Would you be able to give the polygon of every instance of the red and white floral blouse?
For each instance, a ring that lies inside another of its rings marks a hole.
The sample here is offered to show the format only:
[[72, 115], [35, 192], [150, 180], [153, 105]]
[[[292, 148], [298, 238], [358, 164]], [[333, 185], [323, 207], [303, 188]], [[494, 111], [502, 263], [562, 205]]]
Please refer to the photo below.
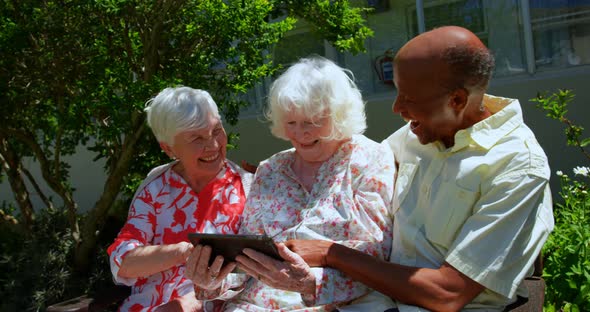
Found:
[[192, 281], [184, 277], [185, 265], [179, 265], [153, 275], [140, 278], [124, 278], [117, 275], [123, 259], [128, 252], [140, 246], [173, 244], [188, 240], [187, 234], [195, 232], [233, 234], [237, 233], [240, 225], [242, 212], [252, 176], [228, 160], [225, 165], [216, 178], [197, 194], [191, 188], [183, 178], [172, 170], [173, 163], [152, 170], [136, 194], [132, 202], [126, 223], [113, 243], [108, 249], [112, 274], [116, 283], [132, 286], [132, 294], [121, 304], [120, 311], [151, 311], [156, 307], [179, 297], [194, 293]]

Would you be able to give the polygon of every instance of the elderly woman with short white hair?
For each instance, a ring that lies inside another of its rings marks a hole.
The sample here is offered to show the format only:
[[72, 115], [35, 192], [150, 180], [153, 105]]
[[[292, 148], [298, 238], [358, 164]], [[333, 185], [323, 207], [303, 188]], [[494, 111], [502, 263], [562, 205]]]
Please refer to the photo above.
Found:
[[296, 254], [290, 251], [282, 242], [292, 239], [322, 239], [334, 241], [383, 259], [388, 259], [391, 246], [392, 219], [389, 209], [393, 193], [395, 166], [393, 155], [388, 148], [369, 139], [362, 135], [366, 127], [363, 98], [348, 72], [325, 58], [315, 57], [301, 60], [292, 66], [273, 83], [269, 96], [268, 118], [271, 122], [271, 132], [279, 138], [290, 141], [293, 148], [278, 153], [259, 164], [244, 211], [244, 218], [239, 234], [266, 234], [274, 238], [283, 261], [279, 261], [251, 249], [244, 249], [243, 255], [236, 258], [239, 267], [251, 277], [240, 285], [232, 275], [222, 282], [212, 283], [200, 278], [204, 273], [195, 264], [208, 262], [208, 255], [196, 254], [197, 247], [187, 262], [187, 270], [196, 275], [193, 280], [203, 291], [196, 291], [199, 298], [225, 298], [224, 311], [331, 311], [351, 304], [371, 304], [359, 309], [371, 310], [387, 299], [336, 270], [328, 268], [311, 268]]
[[184, 276], [186, 259], [193, 249], [186, 234], [194, 232], [232, 234], [237, 234], [244, 203], [253, 177], [226, 158], [227, 139], [216, 104], [208, 92], [187, 87], [165, 88], [146, 104], [147, 121], [162, 149], [173, 161], [152, 170], [137, 190], [131, 204], [126, 223], [108, 250], [112, 274], [116, 283], [132, 286], [132, 293], [122, 304], [119, 311], [202, 311], [204, 303], [195, 299], [193, 282]]

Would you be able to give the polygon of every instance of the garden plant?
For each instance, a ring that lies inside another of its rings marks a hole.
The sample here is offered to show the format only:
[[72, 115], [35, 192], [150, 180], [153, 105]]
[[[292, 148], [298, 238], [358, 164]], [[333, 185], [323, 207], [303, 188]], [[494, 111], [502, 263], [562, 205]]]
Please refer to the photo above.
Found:
[[571, 90], [559, 90], [551, 95], [540, 95], [533, 100], [538, 106], [546, 112], [546, 116], [564, 124], [567, 144], [578, 148], [589, 162], [575, 167], [571, 172], [560, 170], [556, 171], [556, 176], [560, 179], [561, 187], [559, 192], [560, 198], [554, 200], [555, 227], [543, 249], [544, 261], [544, 269], [543, 276], [547, 283], [544, 310], [549, 312], [560, 311], [567, 312], [590, 311], [590, 198], [589, 194], [590, 176], [590, 155], [585, 148], [590, 144], [590, 138], [582, 138], [583, 128], [566, 117], [568, 104], [573, 100], [574, 96]]

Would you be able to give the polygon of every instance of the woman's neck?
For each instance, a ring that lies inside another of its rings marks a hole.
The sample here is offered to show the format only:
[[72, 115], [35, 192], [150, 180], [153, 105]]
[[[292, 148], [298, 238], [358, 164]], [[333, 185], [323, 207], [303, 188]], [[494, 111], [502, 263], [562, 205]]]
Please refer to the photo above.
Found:
[[202, 191], [204, 187], [208, 184], [216, 177], [218, 173], [211, 175], [206, 176], [200, 175], [191, 175], [184, 167], [180, 161], [172, 168], [176, 173], [182, 177], [195, 193], [198, 193]]
[[295, 158], [291, 168], [299, 180], [308, 191], [310, 191], [315, 181], [315, 178], [321, 166], [325, 161], [319, 162], [310, 162], [306, 161], [302, 158], [299, 155], [295, 154]]

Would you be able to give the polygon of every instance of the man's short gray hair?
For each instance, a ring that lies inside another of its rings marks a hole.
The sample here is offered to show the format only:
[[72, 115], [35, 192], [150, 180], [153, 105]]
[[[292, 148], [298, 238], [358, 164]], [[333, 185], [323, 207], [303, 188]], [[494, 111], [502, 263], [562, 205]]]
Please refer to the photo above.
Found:
[[445, 49], [442, 57], [444, 62], [449, 65], [450, 73], [449, 84], [448, 88], [457, 88], [461, 87], [470, 91], [476, 89], [482, 91], [486, 90], [492, 75], [495, 64], [494, 58], [491, 52], [486, 48], [476, 48], [468, 46], [456, 46]]

